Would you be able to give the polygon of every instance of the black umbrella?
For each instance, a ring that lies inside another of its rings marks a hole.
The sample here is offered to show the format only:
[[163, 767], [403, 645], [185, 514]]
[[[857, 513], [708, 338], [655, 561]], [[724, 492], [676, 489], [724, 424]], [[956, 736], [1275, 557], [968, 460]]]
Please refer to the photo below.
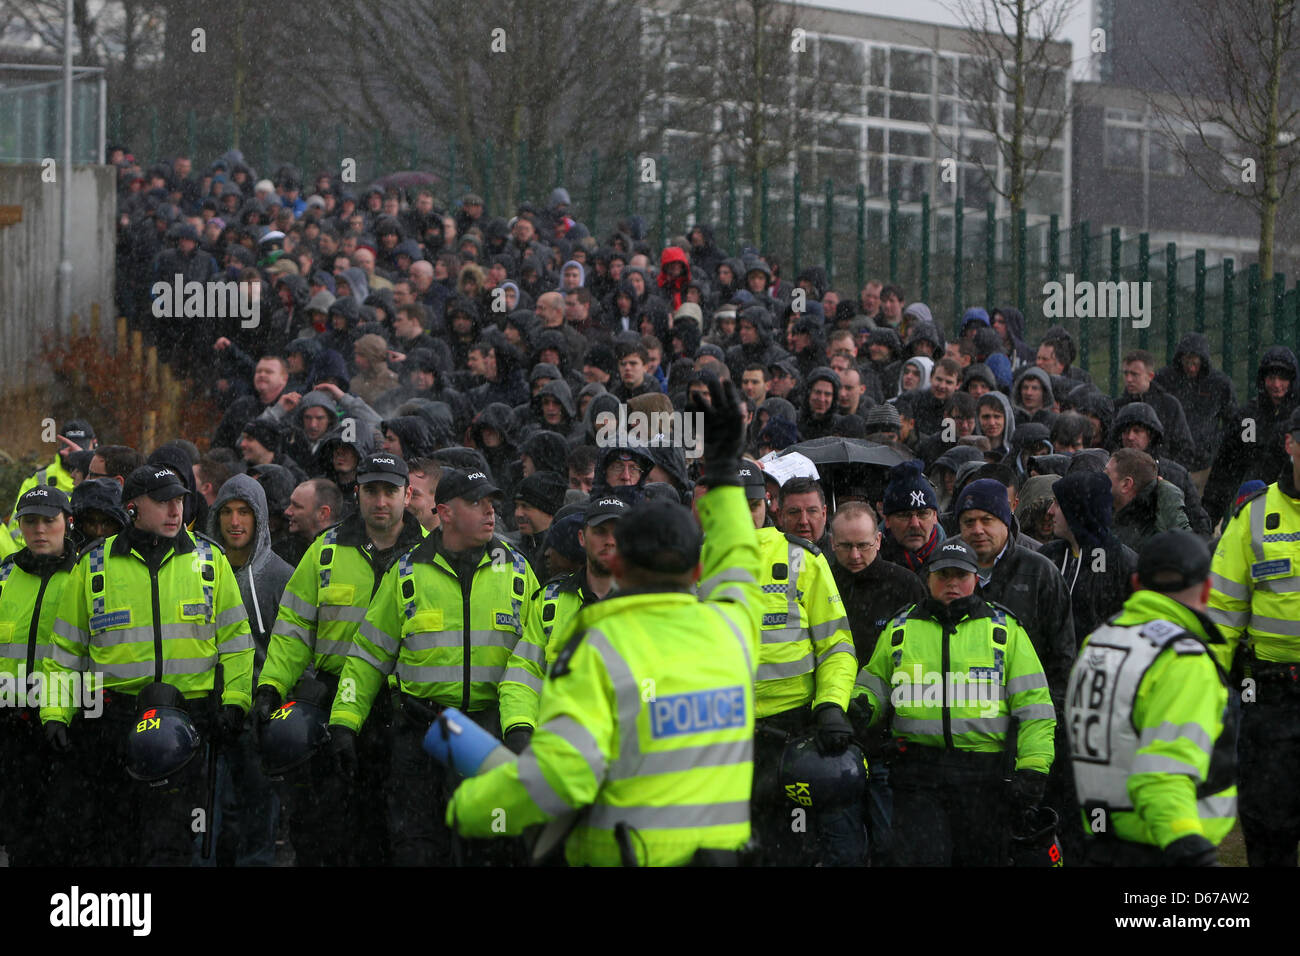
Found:
[[436, 185], [442, 180], [436, 175], [431, 173], [419, 171], [403, 171], [389, 174], [374, 181], [372, 188], [386, 189], [390, 187], [404, 189], [425, 185]]
[[862, 439], [828, 436], [798, 443], [787, 447], [781, 454], [799, 452], [817, 465], [860, 464], [891, 467], [905, 460], [899, 453], [889, 446]]

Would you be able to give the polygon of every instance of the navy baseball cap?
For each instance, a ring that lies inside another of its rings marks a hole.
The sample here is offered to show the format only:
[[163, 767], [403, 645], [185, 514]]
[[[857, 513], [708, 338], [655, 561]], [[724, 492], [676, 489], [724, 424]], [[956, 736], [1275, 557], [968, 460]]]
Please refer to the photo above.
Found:
[[472, 503], [477, 502], [488, 496], [501, 496], [502, 492], [482, 470], [469, 471], [457, 469], [444, 470], [437, 486], [435, 497], [436, 504], [443, 504], [457, 498], [462, 498]]
[[619, 553], [627, 564], [643, 569], [677, 574], [691, 571], [699, 563], [702, 541], [701, 530], [690, 510], [679, 504], [661, 500], [642, 502], [631, 509], [618, 523], [615, 534]]
[[188, 489], [178, 476], [170, 470], [156, 465], [144, 465], [137, 468], [126, 478], [122, 492], [122, 501], [129, 502], [143, 495], [147, 495], [155, 501], [164, 502], [188, 494]]
[[1198, 585], [1209, 577], [1211, 569], [1211, 554], [1206, 544], [1196, 534], [1180, 529], [1171, 529], [1155, 535], [1143, 542], [1138, 554], [1137, 573], [1142, 588], [1162, 593], [1174, 593]]
[[979, 568], [977, 556], [972, 548], [962, 538], [949, 538], [931, 553], [924, 566], [927, 572], [948, 568], [958, 568], [978, 575]]
[[58, 487], [37, 485], [19, 497], [13, 517], [20, 518], [30, 515], [34, 515], [53, 518], [60, 513], [71, 514], [72, 510], [68, 496]]
[[738, 475], [740, 479], [748, 500], [755, 500], [766, 496], [766, 484], [763, 470], [753, 461], [749, 459], [742, 459]]
[[598, 498], [593, 498], [588, 502], [584, 515], [584, 524], [588, 526], [600, 525], [612, 520], [619, 520], [629, 513], [631, 508], [625, 501], [613, 494], [605, 494]]
[[399, 486], [403, 486], [408, 483], [409, 469], [405, 461], [398, 455], [391, 453], [378, 453], [367, 456], [359, 465], [357, 471], [357, 484], [363, 484], [382, 481]]

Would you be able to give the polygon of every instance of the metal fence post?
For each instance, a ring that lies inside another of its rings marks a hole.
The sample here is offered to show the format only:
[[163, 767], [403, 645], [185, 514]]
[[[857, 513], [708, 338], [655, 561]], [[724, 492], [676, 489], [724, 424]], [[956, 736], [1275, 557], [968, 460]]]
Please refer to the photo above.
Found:
[[636, 157], [629, 151], [626, 155], [625, 172], [625, 198], [623, 215], [629, 216], [635, 214], [635, 195]]
[[382, 169], [382, 162], [383, 142], [381, 132], [376, 128], [372, 137], [372, 144], [373, 166], [372, 179], [377, 179], [383, 174]]
[[418, 130], [412, 129], [410, 136], [409, 168], [413, 170], [418, 169], [419, 163], [419, 149]]
[[900, 195], [898, 187], [890, 188], [889, 197], [888, 228], [889, 232], [889, 283], [897, 283], [898, 261], [898, 243], [899, 199]]
[[597, 213], [600, 195], [599, 182], [600, 160], [596, 150], [592, 149], [590, 154], [591, 166], [589, 189], [588, 208], [586, 218], [593, 235], [599, 235], [597, 224]]
[[984, 295], [986, 308], [992, 308], [996, 298], [996, 267], [995, 258], [996, 230], [995, 205], [992, 201], [986, 204], [985, 257], [985, 288]]
[[1122, 242], [1121, 231], [1117, 226], [1110, 230], [1110, 270], [1109, 281], [1118, 283], [1121, 279], [1121, 258]]
[[857, 187], [857, 213], [855, 255], [856, 297], [855, 305], [860, 303], [860, 296], [866, 280], [865, 262], [866, 218], [866, 186], [860, 182]]
[[[1139, 235], [1139, 280], [1142, 284], [1143, 289], [1147, 288], [1149, 280], [1150, 257], [1149, 242], [1149, 234], [1144, 232]], [[1145, 350], [1149, 350], [1150, 326], [1139, 328], [1139, 347]]]
[[495, 164], [495, 143], [490, 140], [485, 144], [484, 187], [483, 197], [485, 210], [493, 209], [495, 174], [494, 168]]
[[658, 222], [658, 232], [661, 249], [666, 248], [668, 244], [668, 189], [667, 156], [660, 156], [658, 173], [659, 185]]
[[800, 265], [802, 250], [801, 216], [802, 210], [802, 184], [800, 172], [796, 171], [793, 178], [793, 226], [791, 275], [797, 275], [800, 270]]
[[1273, 279], [1273, 318], [1272, 341], [1277, 342], [1290, 340], [1288, 333], [1288, 323], [1285, 316], [1286, 310], [1286, 282], [1284, 274], [1275, 272]]
[[1223, 274], [1223, 310], [1222, 333], [1222, 351], [1223, 371], [1229, 378], [1233, 377], [1232, 320], [1235, 306], [1234, 259], [1225, 257], [1222, 264]]
[[1166, 246], [1166, 363], [1172, 363], [1177, 348], [1178, 330], [1179, 323], [1177, 319], [1178, 310], [1177, 291], [1177, 250], [1176, 243], [1170, 241]]
[[736, 231], [737, 200], [736, 193], [736, 175], [734, 165], [729, 165], [726, 172], [727, 194], [727, 222], [728, 250], [735, 252], [737, 240]]
[[554, 188], [564, 187], [565, 165], [564, 153], [562, 143], [557, 143], [554, 147]]
[[531, 153], [528, 140], [521, 140], [519, 144], [519, 188], [515, 199], [516, 203], [527, 201], [530, 199], [529, 193], [531, 184]]
[[962, 197], [958, 196], [954, 212], [954, 262], [953, 289], [954, 327], [959, 329], [961, 317], [963, 313], [963, 252], [964, 208], [962, 202]]
[[756, 239], [759, 249], [765, 248], [770, 236], [770, 178], [768, 169], [764, 168], [761, 175], [760, 192], [760, 219], [759, 228], [760, 234]]
[[1197, 332], [1204, 333], [1206, 328], [1206, 281], [1207, 277], [1206, 256], [1205, 250], [1199, 248], [1195, 253], [1194, 276], [1194, 327]]
[[834, 252], [833, 229], [834, 203], [834, 182], [829, 176], [825, 181], [824, 244], [824, 265], [828, 282], [833, 282], [834, 276]]
[[693, 202], [694, 224], [699, 224], [705, 222], [705, 217], [703, 209], [703, 163], [697, 159], [694, 165], [694, 187]]
[[1247, 370], [1254, 369], [1258, 366], [1262, 296], [1262, 274], [1258, 263], [1253, 263], [1248, 267], [1247, 280]]
[[1049, 257], [1048, 261], [1049, 281], [1058, 282], [1060, 278], [1060, 256], [1059, 245], [1060, 239], [1059, 214], [1052, 214], [1050, 218], [1049, 235]]
[[931, 207], [930, 196], [928, 192], [922, 194], [921, 201], [922, 206], [921, 217], [921, 256], [920, 263], [921, 301], [928, 303], [930, 298], [930, 285]]
[[1017, 307], [1024, 310], [1027, 298], [1028, 243], [1027, 228], [1027, 211], [1022, 207], [1018, 212], [1018, 233], [1016, 270], [1016, 283]]

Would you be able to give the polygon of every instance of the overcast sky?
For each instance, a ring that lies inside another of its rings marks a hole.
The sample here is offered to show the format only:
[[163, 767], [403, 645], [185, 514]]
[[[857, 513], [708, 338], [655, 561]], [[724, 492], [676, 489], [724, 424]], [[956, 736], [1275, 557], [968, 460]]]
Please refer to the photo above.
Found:
[[[825, 7], [927, 22], [954, 24], [960, 23], [939, 0], [818, 0], [812, 3], [795, 0], [803, 5]], [[1075, 5], [1063, 38], [1071, 42], [1075, 66], [1075, 79], [1088, 79], [1089, 33], [1091, 26], [1094, 0], [1075, 0]]]

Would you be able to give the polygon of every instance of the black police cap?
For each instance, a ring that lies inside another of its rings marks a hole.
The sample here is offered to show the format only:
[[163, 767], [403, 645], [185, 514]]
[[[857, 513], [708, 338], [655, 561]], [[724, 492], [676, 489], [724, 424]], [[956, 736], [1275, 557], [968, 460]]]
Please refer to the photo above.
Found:
[[1180, 529], [1171, 529], [1155, 535], [1143, 542], [1138, 554], [1137, 571], [1139, 581], [1143, 588], [1162, 593], [1174, 593], [1200, 584], [1208, 578], [1211, 568], [1211, 554], [1207, 546], [1196, 534]]
[[691, 571], [699, 562], [702, 540], [701, 531], [689, 509], [679, 504], [663, 500], [649, 500], [636, 505], [618, 523], [615, 534], [619, 554], [627, 564], [646, 570], [677, 574]]

